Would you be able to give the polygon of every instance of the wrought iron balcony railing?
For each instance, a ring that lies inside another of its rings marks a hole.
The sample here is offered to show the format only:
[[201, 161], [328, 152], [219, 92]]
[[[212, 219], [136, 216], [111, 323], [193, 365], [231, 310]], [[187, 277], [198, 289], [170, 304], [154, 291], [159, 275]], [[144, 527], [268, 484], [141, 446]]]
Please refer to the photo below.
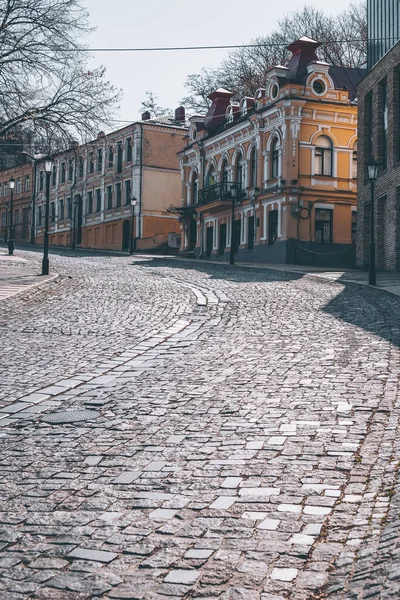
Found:
[[199, 205], [206, 205], [217, 202], [226, 200], [227, 201], [232, 201], [232, 195], [231, 191], [232, 187], [236, 187], [238, 191], [236, 197], [240, 199], [243, 195], [242, 186], [242, 182], [237, 182], [223, 181], [204, 188], [199, 192]]

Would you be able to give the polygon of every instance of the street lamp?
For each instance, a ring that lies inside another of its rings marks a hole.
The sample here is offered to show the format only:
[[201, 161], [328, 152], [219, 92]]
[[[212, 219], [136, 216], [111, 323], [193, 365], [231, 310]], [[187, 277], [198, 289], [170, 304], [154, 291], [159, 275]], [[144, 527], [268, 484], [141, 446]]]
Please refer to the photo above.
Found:
[[11, 196], [10, 203], [10, 227], [8, 243], [8, 252], [11, 257], [15, 248], [14, 239], [13, 215], [13, 197], [15, 185], [15, 179], [11, 178], [9, 181], [10, 192]]
[[135, 207], [137, 203], [137, 199], [136, 198], [132, 198], [130, 202], [131, 202], [132, 211], [131, 220], [131, 233], [130, 248], [130, 252], [131, 256], [134, 253], [135, 249], [135, 244], [134, 225], [135, 211]]
[[42, 275], [49, 275], [49, 260], [48, 256], [49, 234], [49, 206], [50, 184], [50, 176], [53, 169], [53, 158], [50, 156], [46, 156], [44, 160], [45, 169], [46, 177], [46, 194], [45, 217], [44, 246], [44, 250], [42, 264]]
[[230, 257], [230, 264], [233, 265], [235, 261], [234, 256], [234, 220], [235, 204], [240, 194], [240, 190], [236, 183], [230, 186], [230, 194], [232, 206], [231, 209], [231, 234]]
[[368, 170], [368, 177], [371, 183], [371, 193], [370, 216], [370, 249], [369, 272], [369, 285], [376, 285], [376, 278], [375, 255], [375, 242], [374, 219], [374, 201], [375, 181], [377, 180], [378, 174], [379, 164], [375, 161], [373, 156], [372, 156], [367, 166]]

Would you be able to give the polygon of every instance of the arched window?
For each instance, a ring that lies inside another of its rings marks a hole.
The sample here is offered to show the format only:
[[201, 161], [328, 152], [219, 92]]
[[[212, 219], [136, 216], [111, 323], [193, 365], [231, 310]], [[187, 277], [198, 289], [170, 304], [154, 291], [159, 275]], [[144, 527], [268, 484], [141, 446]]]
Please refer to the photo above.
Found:
[[272, 179], [280, 177], [279, 176], [279, 142], [278, 138], [275, 138], [272, 143], [271, 148], [271, 177]]
[[228, 175], [227, 162], [225, 159], [222, 163], [221, 168], [221, 183], [222, 181], [224, 191], [228, 190], [227, 189], [228, 183]]
[[198, 176], [197, 172], [194, 172], [193, 175], [192, 179], [191, 200], [192, 205], [197, 205], [198, 201]]
[[233, 122], [234, 118], [233, 108], [234, 107], [230, 106], [227, 108], [226, 115], [226, 120], [229, 124]]
[[357, 140], [354, 144], [353, 148], [352, 159], [352, 175], [353, 179], [357, 179], [357, 164], [358, 148], [358, 144]]
[[250, 182], [251, 186], [255, 187], [257, 184], [257, 157], [256, 150], [254, 147], [251, 154], [250, 165], [250, 174], [251, 178]]
[[244, 180], [244, 172], [242, 162], [242, 155], [240, 152], [237, 157], [236, 164], [236, 182], [240, 184], [243, 188]]
[[212, 164], [207, 171], [206, 180], [206, 188], [215, 184], [215, 176], [214, 167]]
[[315, 151], [315, 167], [314, 171], [316, 175], [332, 176], [333, 169], [332, 166], [332, 160], [333, 156], [331, 140], [325, 136], [320, 136], [317, 141], [317, 145]]

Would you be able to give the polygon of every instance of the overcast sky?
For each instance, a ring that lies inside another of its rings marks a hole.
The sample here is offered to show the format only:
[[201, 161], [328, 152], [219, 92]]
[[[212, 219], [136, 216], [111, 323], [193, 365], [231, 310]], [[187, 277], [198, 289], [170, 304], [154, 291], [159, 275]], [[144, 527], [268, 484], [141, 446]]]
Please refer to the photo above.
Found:
[[[98, 29], [87, 40], [90, 47], [141, 47], [240, 44], [249, 42], [254, 37], [267, 34], [276, 27], [277, 20], [289, 12], [304, 7], [304, 0], [257, 1], [245, 0], [230, 0], [226, 3], [213, 0], [203, 0], [199, 2], [189, 2], [185, 0], [81, 0], [90, 12], [90, 23]], [[107, 69], [107, 78], [124, 92], [118, 119], [132, 121], [139, 119], [141, 102], [146, 96], [146, 90], [152, 90], [157, 96], [160, 105], [174, 109], [185, 94], [184, 82], [189, 74], [198, 73], [202, 67], [216, 67], [228, 51], [214, 50], [176, 52], [96, 53], [92, 64], [103, 64]], [[350, 0], [335, 0], [334, 4], [322, 0], [314, 0], [311, 4], [333, 15], [348, 7]], [[116, 122], [116, 128], [124, 124]]]

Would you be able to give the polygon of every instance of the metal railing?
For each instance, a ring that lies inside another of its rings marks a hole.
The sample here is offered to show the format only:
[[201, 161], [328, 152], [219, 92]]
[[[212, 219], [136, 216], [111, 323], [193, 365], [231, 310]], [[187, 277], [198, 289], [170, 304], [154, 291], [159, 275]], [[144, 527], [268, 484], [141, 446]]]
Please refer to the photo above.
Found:
[[199, 191], [199, 205], [206, 205], [225, 200], [230, 201], [232, 200], [231, 193], [231, 188], [234, 186], [239, 190], [238, 197], [242, 195], [242, 183], [240, 182], [223, 181], [206, 187]]

